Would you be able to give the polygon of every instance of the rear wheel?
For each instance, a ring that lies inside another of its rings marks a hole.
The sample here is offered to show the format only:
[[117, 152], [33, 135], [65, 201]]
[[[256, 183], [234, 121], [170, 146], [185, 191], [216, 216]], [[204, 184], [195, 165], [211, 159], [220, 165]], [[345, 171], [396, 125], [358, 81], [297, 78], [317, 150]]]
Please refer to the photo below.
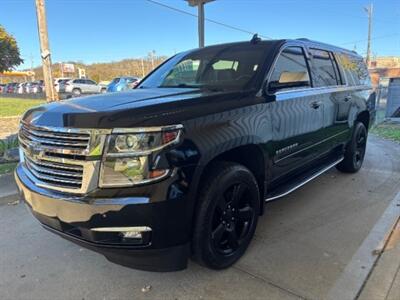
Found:
[[364, 159], [366, 150], [367, 136], [367, 130], [364, 124], [358, 121], [354, 126], [352, 138], [346, 149], [343, 161], [337, 165], [337, 170], [347, 173], [354, 173], [359, 171], [362, 166]]
[[81, 90], [77, 88], [74, 88], [72, 91], [72, 92], [74, 96], [78, 96], [81, 95]]
[[214, 269], [221, 269], [229, 267], [237, 261], [243, 254], [247, 248], [254, 234], [256, 227], [260, 209], [260, 197], [257, 182], [253, 175], [248, 169], [241, 165], [228, 162], [218, 162], [212, 166], [203, 186], [198, 200], [199, 204], [197, 212], [192, 244], [193, 256], [195, 260], [201, 264]]

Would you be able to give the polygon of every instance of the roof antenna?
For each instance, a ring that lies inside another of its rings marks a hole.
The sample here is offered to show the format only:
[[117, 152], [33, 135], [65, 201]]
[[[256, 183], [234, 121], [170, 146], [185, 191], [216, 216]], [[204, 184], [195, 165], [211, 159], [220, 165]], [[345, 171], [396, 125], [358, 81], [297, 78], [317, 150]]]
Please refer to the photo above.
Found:
[[253, 44], [256, 44], [261, 41], [261, 38], [257, 36], [259, 35], [256, 33], [255, 33], [252, 38], [250, 42]]

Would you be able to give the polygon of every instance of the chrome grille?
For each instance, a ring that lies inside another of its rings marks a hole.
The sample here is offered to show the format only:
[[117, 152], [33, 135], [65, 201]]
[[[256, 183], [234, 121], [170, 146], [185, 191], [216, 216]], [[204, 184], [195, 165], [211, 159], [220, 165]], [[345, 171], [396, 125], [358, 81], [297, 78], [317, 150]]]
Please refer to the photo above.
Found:
[[28, 177], [38, 186], [63, 192], [83, 194], [97, 187], [98, 175], [100, 163], [100, 158], [104, 144], [106, 135], [111, 131], [107, 130], [38, 127], [21, 123], [19, 134], [19, 139], [24, 161], [23, 166]]
[[81, 188], [82, 184], [83, 172], [83, 166], [64, 164], [48, 161], [38, 159], [34, 161], [27, 156], [26, 155], [25, 160], [26, 166], [33, 175], [37, 178], [44, 182], [58, 186], [58, 185], [71, 187], [72, 188]]
[[69, 149], [76, 150], [86, 150], [88, 147], [90, 139], [90, 133], [62, 132], [52, 131], [44, 129], [34, 128], [29, 127], [25, 125], [21, 125], [19, 137], [25, 144], [34, 143], [53, 148]]

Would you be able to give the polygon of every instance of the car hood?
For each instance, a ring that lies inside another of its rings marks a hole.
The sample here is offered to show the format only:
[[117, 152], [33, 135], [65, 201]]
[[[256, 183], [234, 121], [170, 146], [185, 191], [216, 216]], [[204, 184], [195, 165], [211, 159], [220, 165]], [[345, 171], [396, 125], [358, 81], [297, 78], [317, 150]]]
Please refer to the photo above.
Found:
[[154, 89], [137, 89], [130, 91], [117, 93], [103, 94], [52, 103], [36, 107], [26, 112], [22, 118], [25, 123], [37, 126], [84, 128], [108, 128], [142, 126], [160, 126], [169, 125], [189, 119], [219, 111], [242, 106], [250, 104], [243, 99], [254, 93], [250, 92], [216, 92], [197, 89], [163, 88]]

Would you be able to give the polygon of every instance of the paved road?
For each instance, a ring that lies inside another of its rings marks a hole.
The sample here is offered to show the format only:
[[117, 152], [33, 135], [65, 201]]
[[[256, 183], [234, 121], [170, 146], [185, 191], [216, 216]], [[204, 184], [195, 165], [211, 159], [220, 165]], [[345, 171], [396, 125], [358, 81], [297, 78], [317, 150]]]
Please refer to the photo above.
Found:
[[[0, 201], [0, 299], [190, 299], [296, 299], [301, 298], [322, 299], [335, 283], [400, 187], [400, 145], [370, 137], [364, 168], [356, 175], [342, 174], [333, 169], [285, 198], [268, 204], [266, 214], [261, 218], [255, 238], [246, 254], [234, 267], [224, 271], [210, 271], [191, 262], [187, 270], [173, 273], [153, 273], [128, 269], [108, 262], [102, 256], [79, 247], [45, 231], [30, 215], [23, 205], [6, 205], [16, 197], [10, 196]], [[142, 287], [152, 285], [150, 291], [142, 293]]]

